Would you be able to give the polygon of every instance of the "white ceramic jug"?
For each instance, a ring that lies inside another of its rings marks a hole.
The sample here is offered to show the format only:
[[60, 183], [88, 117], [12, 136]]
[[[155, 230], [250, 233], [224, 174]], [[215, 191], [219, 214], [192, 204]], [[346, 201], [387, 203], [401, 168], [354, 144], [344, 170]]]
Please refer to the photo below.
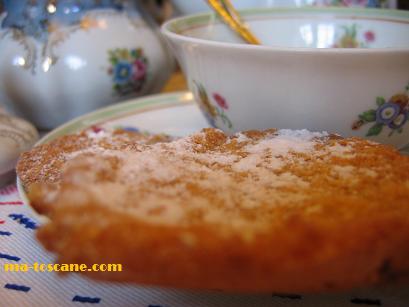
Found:
[[49, 129], [81, 114], [118, 101], [159, 91], [172, 72], [173, 60], [162, 41], [156, 29], [152, 27], [143, 19], [134, 2], [121, 0], [4, 0], [5, 12], [0, 19], [0, 103], [6, 104], [6, 109], [31, 121], [40, 129]]

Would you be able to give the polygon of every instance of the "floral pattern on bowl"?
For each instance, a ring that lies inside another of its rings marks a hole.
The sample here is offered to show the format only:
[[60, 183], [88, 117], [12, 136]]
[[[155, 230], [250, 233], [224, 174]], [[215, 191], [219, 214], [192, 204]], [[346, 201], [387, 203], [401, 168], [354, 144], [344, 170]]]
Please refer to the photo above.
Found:
[[377, 97], [376, 102], [377, 108], [371, 109], [359, 114], [359, 119], [353, 123], [352, 128], [353, 130], [357, 130], [367, 123], [374, 123], [369, 129], [366, 136], [377, 136], [383, 131], [386, 125], [391, 130], [388, 135], [390, 138], [395, 132], [401, 133], [403, 132], [403, 128], [408, 121], [409, 117], [409, 84], [407, 84], [405, 93], [399, 93], [394, 95], [387, 100], [383, 97]]
[[216, 120], [220, 119], [222, 121], [223, 125], [231, 129], [233, 128], [233, 124], [226, 114], [226, 111], [230, 108], [225, 98], [217, 93], [213, 93], [210, 100], [206, 90], [203, 85], [195, 81], [192, 81], [197, 90], [198, 97], [197, 101], [201, 109], [205, 115], [210, 124], [214, 127], [216, 127]]
[[[370, 44], [374, 42], [376, 38], [375, 32], [369, 30], [364, 32], [365, 33], [360, 34], [358, 30], [359, 30], [358, 25], [352, 24], [353, 25], [342, 26], [342, 35], [337, 39], [335, 44], [331, 47], [336, 48], [369, 48]], [[360, 40], [359, 36], [363, 36]]]
[[116, 95], [121, 96], [137, 93], [141, 91], [146, 80], [148, 66], [148, 62], [145, 56], [142, 48], [130, 49], [118, 48], [113, 50], [109, 50], [109, 61], [111, 65], [108, 70], [108, 74], [112, 75], [113, 89]]

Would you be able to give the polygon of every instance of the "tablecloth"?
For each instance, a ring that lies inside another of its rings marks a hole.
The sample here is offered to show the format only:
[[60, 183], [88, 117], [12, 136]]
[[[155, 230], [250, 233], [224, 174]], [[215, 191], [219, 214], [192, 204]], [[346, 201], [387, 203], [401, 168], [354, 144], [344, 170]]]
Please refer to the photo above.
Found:
[[209, 306], [223, 307], [238, 306], [253, 306], [257, 307], [272, 306], [286, 307], [295, 306], [305, 307], [326, 306], [372, 306], [409, 307], [409, 287], [393, 288], [384, 288], [376, 290], [361, 290], [348, 293], [317, 295], [303, 295], [299, 293], [269, 293], [258, 295], [231, 294], [218, 292], [210, 292], [188, 291], [143, 287], [111, 283], [96, 282], [75, 274], [62, 277], [51, 272], [46, 273], [30, 271], [26, 272], [5, 272], [4, 263], [53, 263], [53, 255], [45, 251], [35, 239], [35, 230], [41, 225], [32, 209], [20, 199], [15, 184], [0, 188], [0, 307], [29, 306], [120, 306], [163, 307], [190, 306], [194, 307]]

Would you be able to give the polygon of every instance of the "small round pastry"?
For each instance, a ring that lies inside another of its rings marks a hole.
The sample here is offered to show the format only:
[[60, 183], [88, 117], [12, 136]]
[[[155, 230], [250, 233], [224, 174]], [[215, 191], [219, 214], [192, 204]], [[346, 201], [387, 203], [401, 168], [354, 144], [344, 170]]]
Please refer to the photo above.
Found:
[[[248, 131], [229, 136], [219, 130], [209, 129], [166, 143], [142, 144], [131, 149], [110, 147], [105, 151], [92, 149], [91, 155], [77, 155], [65, 164], [56, 181], [38, 181], [45, 176], [36, 176], [29, 187], [28, 197], [33, 208], [50, 218], [37, 230], [37, 237], [46, 249], [57, 254], [57, 263], [70, 264], [118, 263], [124, 268], [121, 272], [82, 272], [95, 279], [177, 288], [202, 289], [216, 289], [231, 292], [300, 293], [338, 291], [384, 284], [409, 282], [409, 157], [401, 155], [396, 149], [360, 138], [344, 138], [324, 132], [284, 130]], [[43, 155], [45, 148], [30, 151], [32, 160], [45, 159], [39, 165], [26, 160], [23, 165], [44, 168], [49, 155]], [[56, 169], [54, 159], [49, 162], [51, 169]], [[58, 150], [67, 157], [66, 150]]]
[[0, 112], [0, 186], [1, 186], [13, 178], [14, 174], [13, 170], [20, 154], [32, 147], [38, 138], [38, 133], [33, 125], [22, 119]]

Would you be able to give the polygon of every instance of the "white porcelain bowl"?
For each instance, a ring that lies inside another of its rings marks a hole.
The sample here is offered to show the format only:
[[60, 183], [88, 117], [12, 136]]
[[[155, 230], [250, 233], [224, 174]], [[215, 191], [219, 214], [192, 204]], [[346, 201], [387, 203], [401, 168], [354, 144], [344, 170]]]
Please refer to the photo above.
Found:
[[321, 130], [340, 133], [345, 136], [359, 136], [403, 148], [409, 143], [409, 12], [374, 9], [307, 8], [303, 9], [262, 9], [242, 11], [245, 19], [262, 42], [264, 46], [246, 45], [212, 14], [195, 15], [172, 20], [163, 25], [162, 31], [167, 39], [187, 78], [189, 86], [204, 113], [211, 124], [228, 132], [251, 129], [279, 128]]
[[[231, 0], [237, 9], [242, 9], [254, 7], [266, 7], [289, 6], [294, 6], [311, 4], [315, 0], [253, 0]], [[209, 7], [205, 1], [189, 0], [172, 0], [172, 1], [178, 12], [184, 15], [210, 11]]]
[[[290, 7], [313, 6], [329, 6], [333, 5], [338, 6], [362, 7], [369, 6], [367, 7], [379, 6], [396, 7], [396, 0], [383, 1], [381, 0], [313, 0], [231, 0], [237, 9], [241, 9], [259, 7]], [[190, 0], [171, 0], [179, 13], [184, 15], [210, 11], [209, 10], [209, 6], [204, 1]]]

